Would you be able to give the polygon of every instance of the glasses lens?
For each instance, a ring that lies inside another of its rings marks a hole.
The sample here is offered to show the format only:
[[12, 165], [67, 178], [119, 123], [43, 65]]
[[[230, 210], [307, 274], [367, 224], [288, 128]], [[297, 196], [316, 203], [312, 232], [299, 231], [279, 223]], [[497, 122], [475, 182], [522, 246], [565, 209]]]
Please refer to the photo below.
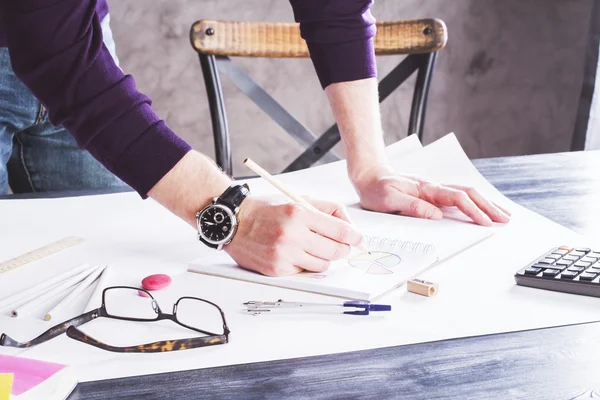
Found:
[[115, 317], [132, 318], [146, 320], [155, 320], [158, 315], [154, 308], [153, 302], [152, 298], [140, 295], [140, 293], [145, 294], [144, 292], [140, 292], [136, 289], [126, 288], [111, 288], [106, 290], [104, 298], [106, 310], [108, 314]]
[[224, 322], [219, 309], [215, 306], [204, 301], [196, 299], [184, 298], [179, 301], [176, 313], [178, 321], [183, 324], [189, 327], [218, 335], [224, 334]]

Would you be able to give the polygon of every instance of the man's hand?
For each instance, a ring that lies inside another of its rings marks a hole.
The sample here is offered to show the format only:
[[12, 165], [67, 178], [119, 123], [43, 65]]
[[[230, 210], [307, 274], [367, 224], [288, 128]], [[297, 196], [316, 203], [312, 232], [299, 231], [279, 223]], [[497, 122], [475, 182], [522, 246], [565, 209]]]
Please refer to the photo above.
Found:
[[[351, 245], [359, 245], [362, 241], [362, 235], [353, 228], [343, 206], [333, 203], [308, 199], [310, 203], [320, 211], [314, 211], [297, 204], [273, 204], [250, 195], [241, 205], [239, 215], [240, 224], [232, 242], [223, 248], [242, 267], [273, 276], [293, 274], [304, 270], [318, 272], [326, 270], [331, 262], [345, 257], [349, 253]], [[151, 197], [196, 228], [195, 214], [209, 203], [212, 198], [221, 194], [231, 183], [230, 179], [220, 172], [213, 162], [199, 153], [191, 150], [150, 192]]]
[[349, 254], [351, 245], [359, 245], [362, 241], [362, 235], [352, 227], [343, 206], [329, 202], [312, 200], [308, 201], [321, 212], [315, 212], [301, 205], [294, 203], [275, 205], [251, 196], [242, 203], [239, 215], [240, 225], [232, 242], [223, 248], [240, 266], [270, 276], [290, 275], [306, 270], [312, 272], [321, 272], [327, 269], [331, 261], [339, 260]]
[[353, 180], [356, 189], [360, 197], [361, 206], [369, 210], [390, 213], [398, 213], [404, 215], [435, 220], [442, 219], [442, 211], [437, 207], [442, 206], [455, 206], [478, 224], [488, 226], [493, 222], [506, 223], [510, 218], [510, 212], [483, 197], [476, 189], [455, 185], [443, 185], [418, 178], [399, 174], [387, 165], [376, 165], [355, 176]]
[[[442, 212], [438, 206], [456, 206], [476, 223], [489, 226], [493, 222], [508, 222], [510, 214], [485, 198], [474, 189], [455, 185], [441, 185], [418, 178], [402, 175], [390, 168], [386, 158], [378, 104], [377, 83], [376, 79], [371, 78], [357, 81], [334, 83], [325, 89], [339, 127], [347, 158], [348, 174], [361, 199], [361, 204], [364, 208], [374, 211], [400, 214], [429, 219], [442, 219]], [[372, 160], [379, 160], [380, 164], [374, 164]]]

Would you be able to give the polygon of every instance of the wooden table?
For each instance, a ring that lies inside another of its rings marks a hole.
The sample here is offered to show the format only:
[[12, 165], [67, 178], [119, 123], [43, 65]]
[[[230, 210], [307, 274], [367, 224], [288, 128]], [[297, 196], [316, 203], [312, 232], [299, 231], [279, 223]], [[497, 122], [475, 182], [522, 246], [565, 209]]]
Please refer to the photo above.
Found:
[[[136, 377], [79, 384], [69, 399], [121, 399], [135, 397], [147, 399], [192, 399], [209, 398], [276, 399], [367, 398], [386, 399], [390, 398], [529, 399], [564, 399], [600, 397], [600, 322], [570, 326], [459, 339], [331, 355]], [[476, 160], [475, 165], [492, 183], [513, 200], [578, 232], [600, 237], [600, 151]]]

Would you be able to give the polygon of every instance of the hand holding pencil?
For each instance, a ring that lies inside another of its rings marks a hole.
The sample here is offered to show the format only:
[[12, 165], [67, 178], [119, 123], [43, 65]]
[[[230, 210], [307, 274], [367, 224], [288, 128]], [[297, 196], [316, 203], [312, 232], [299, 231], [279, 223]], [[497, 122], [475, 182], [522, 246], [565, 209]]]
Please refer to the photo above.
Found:
[[304, 271], [311, 272], [321, 272], [326, 270], [331, 262], [346, 257], [350, 252], [352, 246], [358, 246], [362, 244], [363, 237], [350, 222], [343, 205], [331, 202], [310, 199], [306, 200], [287, 190], [287, 196], [299, 201], [285, 204], [274, 204], [251, 195], [242, 204], [239, 216], [240, 224], [232, 243], [223, 248], [240, 266], [270, 276], [289, 275]]
[[[284, 194], [294, 201], [305, 206], [313, 211], [318, 213], [322, 212], [309, 203], [306, 199], [297, 194], [287, 187], [284, 184], [277, 180], [269, 173], [249, 158], [244, 159], [244, 164]], [[362, 241], [357, 246], [360, 250], [366, 253], [370, 251], [366, 247]], [[348, 218], [346, 217], [347, 222], [350, 222]]]

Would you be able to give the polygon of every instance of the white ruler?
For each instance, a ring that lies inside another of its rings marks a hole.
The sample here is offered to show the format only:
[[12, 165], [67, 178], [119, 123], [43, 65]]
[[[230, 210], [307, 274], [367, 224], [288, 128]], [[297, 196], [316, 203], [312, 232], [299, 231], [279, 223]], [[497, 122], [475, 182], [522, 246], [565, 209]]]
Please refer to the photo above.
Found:
[[4, 262], [0, 263], [0, 274], [4, 273], [21, 266], [46, 257], [83, 242], [86, 240], [78, 237], [66, 237], [43, 247], [31, 251]]

